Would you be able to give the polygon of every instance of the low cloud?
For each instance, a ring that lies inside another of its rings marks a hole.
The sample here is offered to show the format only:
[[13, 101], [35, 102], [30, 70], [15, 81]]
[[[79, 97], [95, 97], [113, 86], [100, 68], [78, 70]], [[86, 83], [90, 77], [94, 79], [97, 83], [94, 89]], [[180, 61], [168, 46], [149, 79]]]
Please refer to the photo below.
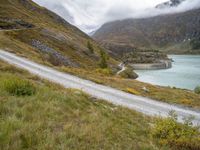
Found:
[[37, 3], [55, 12], [72, 24], [76, 26], [85, 32], [88, 33], [93, 31], [100, 27], [103, 24], [110, 21], [126, 19], [127, 18], [141, 18], [154, 16], [162, 14], [180, 12], [186, 11], [195, 8], [200, 7], [200, 0], [187, 0], [181, 4], [177, 7], [164, 9], [155, 9], [155, 5], [168, 1], [166, 0], [32, 0]]

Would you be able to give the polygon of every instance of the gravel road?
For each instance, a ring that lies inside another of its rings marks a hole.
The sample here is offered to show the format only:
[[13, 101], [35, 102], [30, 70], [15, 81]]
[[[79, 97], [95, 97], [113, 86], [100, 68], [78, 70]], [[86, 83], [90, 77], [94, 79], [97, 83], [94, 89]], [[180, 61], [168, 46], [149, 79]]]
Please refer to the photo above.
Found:
[[24, 58], [17, 56], [14, 54], [7, 52], [3, 50], [0, 50], [0, 59], [10, 64], [14, 65], [18, 67], [26, 70], [33, 74], [35, 74], [43, 78], [59, 84], [67, 88], [73, 88], [81, 90], [95, 97], [112, 103], [118, 105], [124, 106], [142, 113], [148, 115], [153, 116], [158, 115], [164, 117], [168, 116], [169, 112], [173, 110], [177, 113], [178, 117], [178, 121], [181, 122], [183, 121], [183, 118], [192, 116], [195, 117], [194, 122], [193, 120], [194, 125], [200, 124], [200, 111], [196, 111], [189, 108], [172, 105], [154, 100], [144, 97], [142, 97], [130, 94], [110, 87], [98, 84], [95, 83], [87, 80], [82, 79], [78, 77], [64, 73], [61, 72], [46, 66], [39, 64], [36, 63]]

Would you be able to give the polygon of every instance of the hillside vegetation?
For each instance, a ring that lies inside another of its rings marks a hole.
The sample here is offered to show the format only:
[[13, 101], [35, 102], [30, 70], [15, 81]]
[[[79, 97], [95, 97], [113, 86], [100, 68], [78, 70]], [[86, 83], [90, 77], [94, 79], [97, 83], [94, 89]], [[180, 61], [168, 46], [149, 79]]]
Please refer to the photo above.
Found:
[[[52, 83], [13, 66], [0, 61], [0, 149], [5, 150], [37, 149], [41, 150], [46, 149], [50, 150], [71, 149], [89, 150], [88, 149], [122, 150], [126, 149], [157, 150], [177, 149], [184, 150], [200, 149], [200, 140], [198, 127], [192, 127], [190, 118], [186, 118], [185, 124], [178, 124], [175, 112], [168, 119], [155, 118], [149, 117], [123, 107], [113, 105], [102, 100], [100, 100], [78, 90], [72, 89], [66, 89], [59, 85]], [[29, 0], [1, 0], [0, 5], [0, 49], [7, 50], [17, 55], [54, 68], [92, 81], [100, 84], [104, 84], [134, 94], [153, 98], [160, 101], [192, 107], [199, 110], [200, 106], [200, 96], [191, 91], [172, 88], [155, 86], [128, 79], [124, 79], [114, 74], [120, 69], [116, 67], [119, 63], [92, 39], [75, 27], [68, 23], [60, 17], [45, 8], [41, 7]]]
[[[94, 98], [80, 91], [71, 89], [65, 89], [59, 86], [41, 79], [26, 72], [1, 62], [0, 63], [0, 126], [0, 149], [4, 150], [9, 149], [53, 149], [51, 150], [60, 149], [140, 149], [155, 149], [159, 147], [152, 143], [153, 141], [150, 136], [150, 127], [149, 122], [153, 121], [152, 119], [130, 110], [112, 105], [103, 101]], [[29, 89], [35, 90], [30, 94], [18, 94]], [[19, 93], [13, 92], [9, 89], [17, 89]], [[20, 93], [19, 89], [24, 89]]]
[[[41, 79], [37, 76], [31, 75], [27, 72], [4, 63], [0, 61], [0, 131], [0, 149], [5, 150], [13, 149], [17, 150], [24, 149], [47, 149], [51, 150], [62, 149], [130, 149], [147, 149], [152, 150], [163, 149], [182, 149], [199, 148], [200, 146], [198, 128], [192, 128], [189, 120], [188, 124], [183, 125], [176, 123], [175, 118], [164, 119], [153, 119], [131, 110], [110, 104], [101, 100], [96, 99], [80, 91], [72, 89], [65, 89], [60, 86]], [[165, 131], [170, 132], [170, 134], [163, 135]], [[168, 122], [167, 126], [163, 122]], [[182, 134], [176, 134], [177, 131]], [[159, 131], [162, 127], [162, 132]]]
[[[98, 83], [110, 86], [138, 95], [149, 97], [161, 101], [179, 104], [196, 108], [200, 108], [200, 96], [191, 91], [184, 90], [167, 87], [161, 87], [143, 83], [133, 80], [125, 79], [118, 77], [115, 75], [119, 68], [115, 67], [120, 63], [115, 61], [109, 54], [95, 42], [77, 28], [71, 25], [57, 15], [42, 7], [41, 7], [29, 0], [2, 0], [0, 4], [0, 18], [3, 18], [4, 22], [12, 22], [14, 25], [12, 30], [1, 29], [0, 34], [0, 48], [15, 53], [20, 56], [25, 57], [29, 59], [55, 68], [62, 71], [73, 74], [80, 77], [91, 80]], [[142, 90], [148, 88], [148, 91]], [[23, 25], [29, 25], [28, 27]]]

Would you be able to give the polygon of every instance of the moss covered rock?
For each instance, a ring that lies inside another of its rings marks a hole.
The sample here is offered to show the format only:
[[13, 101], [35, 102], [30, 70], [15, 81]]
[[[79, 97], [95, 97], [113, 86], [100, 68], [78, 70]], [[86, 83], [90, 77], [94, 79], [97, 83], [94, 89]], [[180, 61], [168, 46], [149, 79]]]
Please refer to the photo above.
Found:
[[125, 78], [135, 79], [139, 77], [138, 76], [134, 71], [132, 67], [125, 67], [127, 68], [123, 71], [119, 73], [119, 76]]

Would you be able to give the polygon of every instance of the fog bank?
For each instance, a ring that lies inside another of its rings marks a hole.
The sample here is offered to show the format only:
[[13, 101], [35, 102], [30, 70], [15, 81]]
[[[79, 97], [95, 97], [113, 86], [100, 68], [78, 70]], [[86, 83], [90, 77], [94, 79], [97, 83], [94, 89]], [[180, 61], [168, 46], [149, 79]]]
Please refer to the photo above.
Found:
[[195, 8], [200, 8], [200, 0], [187, 0], [182, 3], [177, 7], [161, 9], [156, 9], [155, 7], [156, 5], [167, 1], [168, 0], [32, 0], [35, 2], [53, 11], [61, 16], [65, 19], [70, 23], [76, 26], [86, 33], [89, 33], [95, 30], [103, 24], [107, 22], [129, 18], [137, 18], [150, 17], [163, 14], [182, 12]]

